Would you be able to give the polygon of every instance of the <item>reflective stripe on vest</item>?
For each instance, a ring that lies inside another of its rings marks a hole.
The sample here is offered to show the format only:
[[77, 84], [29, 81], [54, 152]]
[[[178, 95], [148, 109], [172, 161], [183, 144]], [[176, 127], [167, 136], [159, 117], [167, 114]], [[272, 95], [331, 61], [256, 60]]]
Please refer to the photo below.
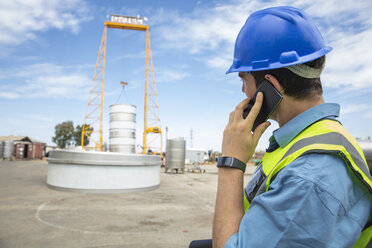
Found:
[[[248, 194], [245, 189], [244, 206], [245, 211], [247, 211], [254, 197], [269, 190], [270, 184], [278, 173], [286, 166], [298, 158], [306, 154], [313, 153], [324, 153], [337, 155], [341, 157], [356, 176], [365, 186], [372, 195], [372, 178], [362, 150], [357, 142], [343, 127], [339, 122], [332, 120], [322, 120], [313, 124], [304, 130], [287, 145], [283, 148], [279, 147], [275, 151], [266, 153], [262, 160], [262, 170], [265, 177], [255, 188], [255, 192]], [[372, 227], [370, 222], [364, 230], [358, 241], [353, 247], [366, 247], [371, 240], [372, 234]]]

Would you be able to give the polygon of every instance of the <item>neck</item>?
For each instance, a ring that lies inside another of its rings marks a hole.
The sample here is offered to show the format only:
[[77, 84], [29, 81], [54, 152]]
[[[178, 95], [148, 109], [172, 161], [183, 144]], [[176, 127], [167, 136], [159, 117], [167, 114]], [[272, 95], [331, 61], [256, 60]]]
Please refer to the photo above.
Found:
[[289, 121], [294, 118], [298, 115], [307, 110], [311, 108], [324, 103], [323, 97], [320, 95], [316, 95], [305, 99], [296, 99], [288, 96], [284, 96], [282, 101], [275, 112], [272, 119], [273, 119], [278, 122], [280, 128], [284, 125]]

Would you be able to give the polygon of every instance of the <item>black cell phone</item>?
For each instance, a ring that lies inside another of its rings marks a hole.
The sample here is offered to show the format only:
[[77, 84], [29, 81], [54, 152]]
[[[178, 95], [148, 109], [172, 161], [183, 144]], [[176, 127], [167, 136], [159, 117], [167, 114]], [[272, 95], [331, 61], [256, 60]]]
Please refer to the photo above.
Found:
[[268, 80], [264, 79], [257, 89], [252, 98], [249, 102], [247, 107], [246, 108], [243, 113], [243, 118], [245, 119], [248, 115], [254, 104], [255, 103], [258, 92], [263, 92], [264, 95], [263, 102], [262, 106], [252, 128], [252, 131], [254, 131], [258, 125], [268, 120], [271, 115], [276, 108], [277, 108], [283, 97], [276, 89]]

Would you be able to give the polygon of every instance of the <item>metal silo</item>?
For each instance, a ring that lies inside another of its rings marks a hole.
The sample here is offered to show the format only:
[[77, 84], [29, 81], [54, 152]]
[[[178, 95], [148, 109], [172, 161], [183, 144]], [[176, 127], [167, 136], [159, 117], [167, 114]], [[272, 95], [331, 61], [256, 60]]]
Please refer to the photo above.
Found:
[[110, 124], [109, 147], [109, 152], [117, 152], [129, 154], [135, 153], [135, 149], [136, 117], [136, 107], [133, 105], [123, 104], [115, 104], [110, 106]]
[[366, 159], [367, 163], [369, 167], [370, 171], [372, 171], [372, 141], [370, 140], [360, 140], [362, 141], [358, 141], [362, 149]]
[[185, 160], [186, 146], [186, 142], [183, 138], [180, 138], [176, 139], [169, 139], [167, 140], [166, 153], [166, 159], [165, 170], [167, 173], [168, 169], [174, 170], [173, 169], [179, 170], [183, 172], [185, 167]]
[[3, 152], [3, 158], [10, 160], [12, 159], [13, 155], [14, 148], [14, 144], [13, 140], [6, 140], [8, 141], [4, 141]]

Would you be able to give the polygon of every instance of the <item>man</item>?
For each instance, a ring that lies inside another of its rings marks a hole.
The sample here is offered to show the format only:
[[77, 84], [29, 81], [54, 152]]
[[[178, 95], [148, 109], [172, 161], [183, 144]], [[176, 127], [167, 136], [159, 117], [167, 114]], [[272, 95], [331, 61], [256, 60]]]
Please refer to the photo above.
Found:
[[[250, 16], [241, 30], [236, 40], [233, 64], [227, 73], [238, 72], [243, 82], [242, 91], [249, 97], [239, 104], [230, 115], [228, 124], [224, 132], [222, 148], [223, 157], [218, 161], [218, 186], [213, 228], [213, 247], [354, 247], [367, 247], [372, 235], [371, 219], [372, 197], [372, 180], [363, 153], [355, 140], [336, 119], [339, 114], [339, 104], [324, 103], [320, 78], [325, 61], [325, 54], [332, 50], [326, 46], [318, 29], [302, 10], [291, 7], [276, 7], [257, 11]], [[252, 156], [260, 138], [270, 123], [265, 121], [252, 131], [253, 124], [260, 110], [265, 95], [258, 93], [255, 104], [246, 119], [243, 118], [243, 111], [259, 85], [266, 78], [284, 97], [269, 119], [277, 121], [279, 126], [270, 139], [270, 144], [264, 157], [247, 186], [243, 190], [243, 177], [245, 165]]]

